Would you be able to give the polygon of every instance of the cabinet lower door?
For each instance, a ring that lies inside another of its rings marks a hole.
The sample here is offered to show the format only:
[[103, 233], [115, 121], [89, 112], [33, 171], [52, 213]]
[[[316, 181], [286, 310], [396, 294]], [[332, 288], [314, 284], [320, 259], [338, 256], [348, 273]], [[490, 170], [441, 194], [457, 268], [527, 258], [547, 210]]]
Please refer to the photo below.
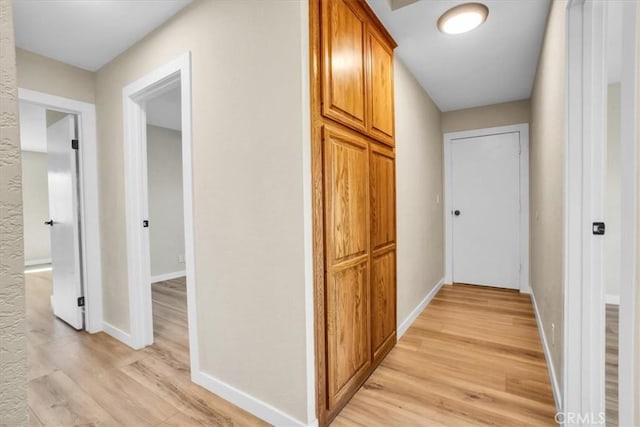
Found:
[[331, 410], [350, 397], [371, 367], [370, 317], [369, 305], [370, 291], [369, 282], [370, 277], [369, 192], [369, 145], [365, 139], [352, 132], [337, 127], [327, 126], [323, 130], [324, 166], [326, 255], [326, 324], [328, 409]]
[[374, 364], [378, 362], [395, 343], [396, 333], [396, 226], [395, 203], [395, 156], [393, 151], [387, 148], [373, 143], [370, 150], [370, 198], [371, 220], [371, 244], [372, 250], [370, 291], [371, 299], [371, 317], [372, 357]]

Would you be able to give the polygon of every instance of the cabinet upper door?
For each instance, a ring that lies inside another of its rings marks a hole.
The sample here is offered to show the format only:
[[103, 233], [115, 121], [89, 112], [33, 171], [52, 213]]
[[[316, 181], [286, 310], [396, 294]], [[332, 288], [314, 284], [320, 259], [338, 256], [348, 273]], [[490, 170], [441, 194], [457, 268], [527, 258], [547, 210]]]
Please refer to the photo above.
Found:
[[362, 132], [367, 132], [366, 71], [366, 17], [359, 4], [354, 0], [326, 0], [322, 2], [322, 53], [323, 57], [322, 78], [323, 97], [322, 108], [323, 115], [333, 119]]
[[368, 73], [369, 97], [368, 112], [369, 110], [368, 131], [371, 136], [388, 145], [394, 146], [394, 101], [393, 58], [393, 49], [374, 27], [369, 25], [367, 31], [367, 39], [369, 67]]

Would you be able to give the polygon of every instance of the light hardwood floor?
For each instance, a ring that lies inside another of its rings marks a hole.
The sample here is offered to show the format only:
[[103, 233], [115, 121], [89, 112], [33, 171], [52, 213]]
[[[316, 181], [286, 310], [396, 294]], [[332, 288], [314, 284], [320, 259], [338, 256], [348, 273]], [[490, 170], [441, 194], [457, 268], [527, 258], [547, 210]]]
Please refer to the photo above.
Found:
[[[334, 421], [333, 426], [385, 426], [552, 425], [555, 410], [545, 362], [530, 301], [526, 295], [497, 289], [458, 285], [444, 287], [398, 343], [386, 359]], [[167, 426], [214, 425], [265, 425], [260, 420], [190, 382], [184, 283], [181, 279], [153, 285], [154, 326], [157, 343], [141, 351], [134, 351], [105, 334], [92, 335], [75, 331], [52, 315], [49, 307], [50, 273], [33, 273], [26, 277], [29, 372], [28, 399], [31, 425], [69, 426], [74, 425]]]
[[218, 426], [254, 426], [265, 425], [262, 421], [190, 382], [185, 287], [184, 280], [178, 279], [153, 285], [153, 301], [155, 344], [137, 352], [103, 333], [93, 335], [76, 331], [54, 317], [50, 310], [51, 277], [49, 272], [26, 274], [28, 360], [28, 398], [30, 426], [65, 426], [93, 425], [122, 426], [193, 426], [197, 425]]
[[473, 425], [532, 426], [554, 425], [555, 408], [544, 355], [537, 328], [532, 305], [528, 296], [512, 291], [462, 285], [444, 286], [441, 290], [382, 363], [333, 422], [333, 427], [350, 426], [467, 426]]
[[606, 308], [606, 404], [606, 425], [610, 427], [618, 426], [618, 343], [619, 307], [616, 305], [607, 305]]

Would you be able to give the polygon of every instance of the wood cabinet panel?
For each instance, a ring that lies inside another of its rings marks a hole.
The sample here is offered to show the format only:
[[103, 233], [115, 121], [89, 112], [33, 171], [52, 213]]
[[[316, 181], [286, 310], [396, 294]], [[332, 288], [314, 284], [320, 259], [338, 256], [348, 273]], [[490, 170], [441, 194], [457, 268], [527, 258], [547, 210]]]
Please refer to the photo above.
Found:
[[395, 184], [395, 156], [393, 151], [372, 145], [371, 151], [370, 172], [370, 193], [371, 215], [371, 245], [374, 250], [396, 242], [396, 225]]
[[331, 0], [321, 1], [323, 26], [322, 36], [323, 64], [322, 82], [323, 92], [322, 110], [324, 115], [361, 131], [367, 131], [366, 74], [365, 50], [366, 46], [366, 18], [356, 0]]
[[364, 0], [310, 0], [310, 61], [311, 81], [313, 228], [314, 250], [314, 288], [317, 412], [320, 426], [326, 427], [396, 343], [396, 253], [395, 172], [393, 98], [393, 49], [396, 44]]
[[393, 146], [394, 142], [394, 106], [393, 51], [386, 41], [381, 37], [373, 27], [368, 26], [368, 53], [369, 63], [368, 82], [369, 86], [368, 95], [369, 104], [368, 109], [370, 116], [368, 122], [370, 135], [384, 143]]
[[368, 253], [369, 239], [368, 233], [369, 215], [369, 208], [368, 204], [369, 196], [369, 152], [367, 143], [349, 132], [330, 127], [325, 127], [324, 132], [325, 158], [325, 173], [327, 233], [328, 262], [332, 265], [350, 258]]
[[371, 268], [371, 325], [372, 355], [373, 359], [377, 359], [380, 353], [384, 351], [389, 340], [394, 335], [396, 328], [396, 257], [395, 250], [391, 249], [373, 257]]
[[340, 401], [344, 395], [352, 391], [371, 362], [370, 358], [369, 321], [368, 257], [364, 257], [360, 263], [340, 271], [329, 274], [327, 286], [327, 345], [330, 363], [328, 368], [329, 396], [329, 404], [330, 408]]

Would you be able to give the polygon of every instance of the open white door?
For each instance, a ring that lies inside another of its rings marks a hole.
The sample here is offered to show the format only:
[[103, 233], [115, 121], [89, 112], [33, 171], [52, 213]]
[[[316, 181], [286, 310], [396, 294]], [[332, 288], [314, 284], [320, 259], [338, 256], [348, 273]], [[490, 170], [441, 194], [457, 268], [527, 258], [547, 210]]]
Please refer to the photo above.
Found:
[[78, 300], [82, 295], [78, 206], [77, 150], [72, 147], [72, 142], [75, 138], [75, 118], [70, 115], [50, 126], [47, 131], [49, 209], [51, 218], [47, 221], [51, 229], [51, 252], [52, 264], [53, 292], [51, 300], [54, 314], [76, 329], [83, 329], [83, 312]]
[[518, 132], [508, 133], [457, 139], [451, 141], [451, 172], [453, 247], [453, 282], [458, 283], [484, 285], [504, 288], [519, 289], [520, 258], [520, 141]]

